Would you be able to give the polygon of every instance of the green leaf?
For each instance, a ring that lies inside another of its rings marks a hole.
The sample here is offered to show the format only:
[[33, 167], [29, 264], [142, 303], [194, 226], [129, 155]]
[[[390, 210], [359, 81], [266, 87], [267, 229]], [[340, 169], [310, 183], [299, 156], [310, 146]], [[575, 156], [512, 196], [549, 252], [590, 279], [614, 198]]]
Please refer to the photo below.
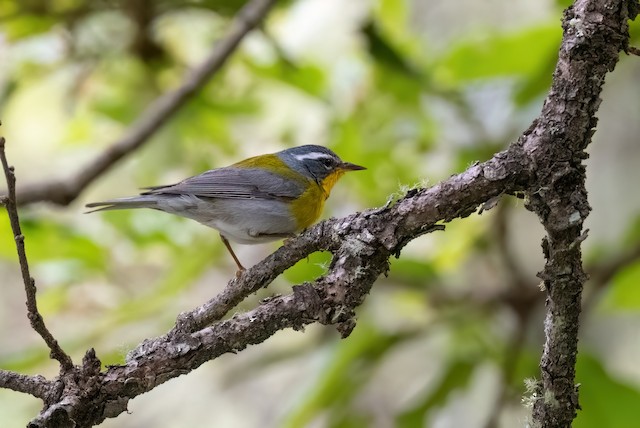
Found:
[[573, 424], [573, 428], [637, 428], [640, 415], [638, 408], [640, 401], [640, 391], [628, 383], [614, 378], [605, 370], [600, 361], [582, 351], [578, 357], [576, 372], [576, 381], [580, 384], [579, 395], [579, 401], [582, 408]]
[[360, 321], [358, 326], [347, 340], [338, 343], [335, 348], [334, 353], [328, 360], [328, 365], [321, 372], [321, 376], [308, 396], [304, 398], [300, 406], [291, 412], [281, 426], [293, 428], [306, 426], [323, 412], [330, 411], [332, 422], [330, 426], [336, 427], [367, 426], [355, 424], [355, 422], [361, 423], [362, 419], [353, 417], [353, 410], [349, 411], [351, 401], [366, 382], [382, 357], [388, 349], [404, 337], [400, 335], [390, 335], [376, 329], [370, 324]]
[[407, 25], [407, 20], [410, 15], [409, 10], [410, 6], [407, 1], [389, 0], [381, 0], [376, 3], [377, 8], [376, 19], [380, 20], [383, 27], [391, 30], [402, 31], [406, 32]]
[[325, 274], [331, 260], [331, 253], [325, 252], [316, 252], [301, 260], [286, 271], [285, 270], [284, 276], [288, 281], [294, 284], [312, 280]]
[[447, 367], [446, 367], [439, 383], [424, 397], [423, 401], [419, 403], [414, 407], [400, 414], [396, 418], [396, 426], [399, 428], [410, 428], [423, 427], [426, 417], [433, 408], [440, 406], [445, 403], [452, 391], [464, 387], [468, 384], [476, 364], [474, 361], [465, 359], [451, 361]]
[[519, 106], [523, 106], [546, 93], [551, 86], [553, 73], [557, 60], [556, 56], [551, 54], [542, 60], [540, 65], [537, 70], [532, 72], [528, 78], [524, 79], [520, 87], [516, 89], [515, 101]]
[[574, 1], [572, 0], [556, 0], [555, 4], [559, 6], [562, 8], [566, 8], [573, 4]]
[[21, 373], [31, 373], [41, 370], [44, 365], [48, 363], [52, 366], [56, 364], [49, 358], [49, 353], [44, 345], [39, 342], [38, 344], [16, 352], [4, 355], [0, 355], [0, 366], [2, 369], [14, 371]]
[[308, 64], [295, 64], [281, 59], [268, 65], [258, 64], [248, 61], [247, 64], [251, 70], [257, 75], [283, 82], [308, 94], [317, 97], [321, 97], [325, 95], [327, 83], [324, 71], [320, 68], [316, 66]]
[[555, 57], [562, 33], [558, 26], [554, 25], [529, 28], [521, 32], [510, 34], [498, 34], [490, 35], [483, 39], [477, 37], [470, 41], [461, 43], [446, 56], [439, 61], [436, 73], [444, 81], [461, 82], [485, 78], [504, 77], [532, 77], [542, 68], [546, 67], [550, 55]]
[[133, 57], [117, 56], [115, 57], [108, 57], [102, 61], [93, 78], [94, 86], [92, 97], [90, 101], [90, 106], [95, 111], [114, 120], [127, 125], [134, 120], [140, 113], [157, 95], [157, 89], [154, 85], [153, 76], [143, 62]]
[[620, 270], [614, 277], [612, 281], [612, 285], [607, 289], [607, 293], [602, 304], [604, 309], [615, 310], [625, 310], [636, 311], [640, 310], [640, 287], [637, 286], [640, 282], [640, 263], [635, 263]]
[[637, 45], [638, 41], [640, 41], [640, 19], [635, 18], [637, 19], [634, 20], [629, 22], [630, 44], [633, 45]]
[[397, 259], [392, 257], [391, 262], [391, 270], [393, 273], [394, 280], [406, 284], [422, 288], [429, 285], [433, 280], [437, 278], [437, 271], [433, 264], [426, 261], [411, 259], [407, 257], [402, 257]]
[[[517, 359], [513, 365], [513, 372], [510, 378], [513, 390], [520, 390], [523, 394], [527, 394], [525, 382], [526, 379], [534, 379], [540, 376], [540, 370], [539, 366], [540, 360], [540, 350], [532, 345], [524, 347], [517, 355]], [[511, 365], [511, 361], [502, 360], [504, 365]], [[512, 356], [508, 353], [504, 353], [504, 356], [508, 358]]]
[[57, 23], [56, 19], [53, 16], [26, 14], [22, 14], [15, 18], [6, 20], [3, 22], [2, 31], [7, 37], [8, 41], [12, 41], [47, 32]]
[[361, 30], [368, 43], [368, 50], [371, 56], [380, 64], [386, 67], [390, 70], [403, 74], [409, 77], [416, 78], [420, 76], [416, 69], [385, 36], [376, 25], [374, 21], [370, 20], [363, 26]]
[[636, 215], [630, 222], [630, 225], [627, 227], [623, 237], [624, 241], [624, 246], [634, 248], [640, 241], [640, 215]]
[[[82, 267], [99, 270], [103, 269], [105, 265], [105, 250], [87, 237], [81, 234], [73, 225], [69, 225], [42, 218], [33, 219], [23, 216], [21, 220], [22, 232], [25, 237], [25, 245], [28, 257], [30, 262], [77, 260], [82, 262]], [[12, 259], [16, 257], [15, 243], [8, 222], [0, 222], [0, 257]]]
[[[243, 0], [199, 0], [194, 2], [186, 2], [192, 7], [197, 7], [211, 10], [222, 16], [229, 17], [233, 17], [246, 5], [247, 1]], [[185, 2], [176, 0], [171, 0], [164, 6], [175, 7], [184, 7]], [[282, 0], [277, 3], [277, 7], [285, 7], [289, 5], [292, 0]]]

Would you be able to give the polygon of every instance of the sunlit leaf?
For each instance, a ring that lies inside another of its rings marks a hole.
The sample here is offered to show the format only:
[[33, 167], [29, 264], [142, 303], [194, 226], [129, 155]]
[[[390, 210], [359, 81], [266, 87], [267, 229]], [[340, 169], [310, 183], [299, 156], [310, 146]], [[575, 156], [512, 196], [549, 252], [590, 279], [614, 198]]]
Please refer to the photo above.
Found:
[[633, 45], [637, 45], [637, 44], [640, 39], [640, 20], [636, 19], [634, 20], [629, 22], [630, 44]]
[[268, 65], [261, 65], [248, 63], [251, 69], [256, 75], [278, 80], [309, 94], [316, 97], [320, 97], [324, 95], [326, 91], [326, 80], [324, 71], [318, 67], [308, 64], [293, 64], [286, 61], [280, 60]]
[[436, 74], [447, 81], [458, 82], [485, 78], [504, 77], [521, 77], [532, 76], [541, 68], [547, 67], [549, 55], [555, 58], [562, 32], [557, 25], [531, 28], [515, 33], [490, 35], [484, 38], [475, 38], [471, 41], [462, 43], [450, 51], [438, 64]]
[[296, 284], [312, 280], [321, 276], [326, 273], [331, 259], [331, 254], [326, 252], [315, 252], [305, 259], [303, 259], [290, 268], [284, 273], [284, 277], [291, 283]]
[[406, 21], [409, 15], [408, 10], [410, 3], [405, 1], [391, 0], [380, 0], [376, 5], [378, 8], [377, 13], [377, 17], [382, 23], [385, 28], [391, 29], [395, 28], [400, 32], [404, 26], [406, 29]]
[[7, 35], [8, 40], [11, 41], [47, 32], [55, 25], [57, 21], [54, 17], [46, 15], [40, 15], [22, 14], [14, 18], [5, 20], [2, 24], [2, 32]]
[[[189, 5], [195, 7], [199, 7], [209, 9], [221, 15], [229, 17], [234, 17], [247, 2], [243, 0], [199, 0]], [[166, 2], [168, 6], [183, 6], [185, 2], [177, 0], [171, 0]], [[291, 3], [292, 0], [283, 0], [277, 3], [282, 7], [286, 6]]]
[[[99, 269], [104, 268], [105, 258], [105, 250], [70, 225], [47, 220], [42, 218], [35, 219], [22, 216], [21, 221], [22, 231], [25, 238], [25, 243], [29, 260], [33, 262], [57, 260], [80, 260], [84, 268]], [[15, 246], [12, 233], [9, 228], [8, 222], [0, 222], [0, 256], [11, 259], [16, 258]]]
[[613, 278], [611, 286], [607, 288], [607, 292], [603, 302], [603, 307], [612, 310], [629, 310], [636, 311], [640, 310], [640, 287], [637, 286], [640, 284], [640, 263], [635, 263], [620, 270]]
[[565, 8], [570, 6], [574, 2], [571, 0], [555, 0], [556, 5], [557, 5], [562, 8]]
[[551, 86], [553, 72], [556, 64], [556, 57], [553, 55], [548, 55], [545, 62], [535, 71], [526, 78], [522, 80], [522, 84], [517, 89], [515, 96], [515, 100], [519, 105], [523, 105], [546, 93]]

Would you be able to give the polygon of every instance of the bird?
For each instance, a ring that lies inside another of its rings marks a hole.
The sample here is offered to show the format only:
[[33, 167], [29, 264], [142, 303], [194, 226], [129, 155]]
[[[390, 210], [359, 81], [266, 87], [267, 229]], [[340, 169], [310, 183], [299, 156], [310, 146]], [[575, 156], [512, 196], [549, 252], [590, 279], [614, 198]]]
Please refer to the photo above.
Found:
[[318, 145], [302, 145], [277, 152], [248, 158], [226, 167], [212, 169], [174, 184], [142, 188], [146, 191], [136, 196], [120, 198], [86, 204], [88, 213], [109, 210], [149, 208], [191, 219], [218, 231], [221, 239], [238, 268], [238, 274], [245, 270], [232, 248], [229, 241], [241, 244], [258, 244], [291, 237], [315, 223], [321, 215], [326, 200], [335, 184], [346, 172], [366, 169], [365, 167], [341, 160], [331, 149]]

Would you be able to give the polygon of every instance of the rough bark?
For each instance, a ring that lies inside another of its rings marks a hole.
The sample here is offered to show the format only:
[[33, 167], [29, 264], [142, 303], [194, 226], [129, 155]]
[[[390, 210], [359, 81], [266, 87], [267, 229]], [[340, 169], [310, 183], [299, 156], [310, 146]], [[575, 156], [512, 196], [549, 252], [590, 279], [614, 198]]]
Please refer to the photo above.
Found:
[[574, 383], [582, 289], [587, 277], [582, 266], [581, 243], [588, 233], [582, 228], [590, 209], [585, 186], [585, 169], [582, 163], [589, 155], [584, 151], [591, 141], [597, 122], [595, 115], [601, 101], [600, 95], [606, 74], [614, 69], [620, 52], [628, 49], [628, 20], [635, 18], [638, 6], [636, 1], [596, 0], [578, 0], [564, 12], [563, 23], [564, 37], [553, 79], [553, 84], [530, 139], [523, 144], [524, 151], [530, 157], [533, 176], [527, 192], [527, 207], [537, 214], [547, 233], [541, 245], [546, 259], [544, 270], [537, 275], [543, 280], [547, 293], [547, 312], [545, 322], [545, 343], [540, 365], [542, 378], [533, 408], [533, 424], [542, 427], [570, 427], [579, 407], [577, 387]]
[[[582, 225], [590, 210], [584, 185], [585, 169], [582, 164], [596, 124], [596, 113], [605, 76], [616, 65], [620, 52], [628, 50], [628, 20], [635, 18], [638, 8], [636, 0], [578, 0], [565, 13], [563, 20], [564, 34], [552, 86], [540, 115], [515, 143], [486, 162], [477, 164], [428, 189], [412, 189], [401, 199], [384, 207], [322, 222], [287, 243], [273, 254], [229, 283], [223, 293], [200, 307], [179, 316], [173, 329], [164, 336], [147, 340], [130, 352], [124, 364], [102, 370], [93, 349], [88, 351], [81, 365], [73, 367], [42, 386], [22, 389], [43, 399], [46, 405], [40, 415], [30, 423], [29, 427], [88, 427], [126, 411], [128, 400], [225, 353], [239, 351], [252, 344], [260, 343], [279, 330], [286, 328], [299, 329], [312, 322], [334, 325], [345, 338], [355, 326], [354, 310], [364, 299], [379, 276], [387, 272], [389, 257], [398, 256], [406, 243], [425, 233], [444, 229], [442, 223], [470, 215], [483, 205], [488, 208], [502, 194], [517, 194], [526, 197], [526, 206], [537, 214], [547, 233], [542, 243], [546, 263], [540, 275], [547, 292], [546, 340], [541, 361], [542, 378], [534, 398], [533, 425], [540, 427], [569, 427], [579, 407], [577, 389], [574, 383], [581, 293], [586, 276], [582, 266], [580, 246], [586, 235]], [[328, 273], [314, 282], [294, 286], [292, 294], [270, 299], [251, 311], [222, 320], [227, 313], [248, 295], [265, 286], [286, 269], [311, 253], [320, 250], [330, 251], [334, 256]], [[15, 374], [1, 373], [1, 378], [16, 380]], [[39, 378], [28, 378], [25, 382], [38, 383]]]

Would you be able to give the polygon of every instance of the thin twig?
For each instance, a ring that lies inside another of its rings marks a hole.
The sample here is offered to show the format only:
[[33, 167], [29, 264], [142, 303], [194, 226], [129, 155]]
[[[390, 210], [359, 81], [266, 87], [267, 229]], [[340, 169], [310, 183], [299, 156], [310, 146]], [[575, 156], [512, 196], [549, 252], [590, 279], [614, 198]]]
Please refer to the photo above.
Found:
[[198, 91], [218, 72], [246, 35], [260, 23], [277, 0], [252, 0], [238, 14], [226, 36], [215, 44], [209, 56], [185, 78], [181, 86], [174, 90], [163, 94], [152, 103], [147, 108], [128, 129], [123, 136], [72, 176], [66, 179], [49, 179], [45, 182], [33, 184], [20, 189], [17, 199], [20, 205], [44, 201], [66, 206], [77, 198], [85, 188], [120, 160], [143, 145], [157, 131]]
[[[579, 243], [584, 239], [582, 223], [588, 211], [581, 164], [584, 150], [591, 137], [604, 76], [613, 69], [628, 37], [625, 14], [594, 0], [578, 0], [565, 16], [565, 30], [553, 87], [540, 115], [518, 141], [483, 164], [477, 164], [431, 188], [414, 190], [391, 206], [325, 222], [302, 234], [297, 240], [313, 239], [315, 231], [335, 243], [333, 260], [327, 274], [313, 283], [295, 287], [292, 294], [274, 298], [252, 310], [195, 331], [176, 328], [174, 334], [147, 340], [130, 353], [124, 364], [107, 368], [105, 372], [89, 371], [78, 378], [76, 390], [68, 387], [30, 426], [46, 427], [66, 414], [70, 426], [91, 426], [126, 410], [127, 401], [224, 353], [237, 352], [249, 345], [259, 343], [283, 328], [299, 329], [314, 321], [337, 324], [344, 337], [354, 326], [354, 310], [368, 294], [374, 281], [388, 270], [388, 257], [398, 253], [404, 244], [438, 222], [470, 215], [481, 205], [501, 194], [527, 191], [527, 207], [537, 212], [549, 235], [543, 244], [547, 262], [542, 278], [547, 286], [549, 302], [545, 331], [547, 339], [541, 364], [543, 377], [534, 406], [533, 422], [542, 427], [569, 427], [578, 407], [574, 376], [581, 285], [584, 281]], [[275, 255], [262, 263], [265, 268], [248, 270], [236, 283], [254, 281], [263, 285], [270, 280], [269, 274], [291, 264], [291, 258], [282, 259]], [[211, 301], [212, 319], [217, 319], [228, 303]], [[313, 247], [300, 244], [301, 252], [290, 257], [303, 258]], [[288, 244], [276, 252], [284, 256], [293, 244]], [[583, 31], [573, 31], [578, 20]], [[208, 316], [197, 313], [194, 317], [206, 320]]]
[[180, 314], [172, 332], [191, 333], [201, 329], [214, 322], [220, 320], [232, 309], [244, 299], [270, 283], [283, 272], [295, 264], [299, 259], [316, 251], [335, 249], [336, 245], [324, 232], [323, 227], [308, 230], [311, 235], [310, 239], [298, 239], [289, 241], [277, 251], [267, 257], [260, 263], [248, 269], [241, 275], [232, 279], [222, 292], [207, 302], [191, 311]]
[[36, 298], [37, 289], [34, 280], [30, 274], [25, 248], [24, 239], [21, 229], [16, 205], [15, 184], [15, 176], [13, 167], [10, 167], [7, 160], [5, 150], [5, 141], [4, 137], [0, 137], [0, 158], [4, 172], [7, 184], [8, 194], [4, 201], [14, 236], [23, 280], [27, 299], [26, 303], [28, 311], [28, 317], [32, 327], [44, 340], [51, 352], [51, 357], [59, 361], [63, 371], [67, 371], [73, 368], [73, 363], [70, 357], [64, 352], [46, 326], [43, 319], [38, 310]]
[[634, 47], [628, 47], [627, 52], [629, 54], [635, 55], [636, 56], [640, 56], [640, 48]]
[[40, 375], [32, 376], [17, 373], [10, 371], [0, 369], [0, 388], [4, 388], [23, 393], [28, 394], [40, 399], [45, 400], [52, 387], [52, 383]]

